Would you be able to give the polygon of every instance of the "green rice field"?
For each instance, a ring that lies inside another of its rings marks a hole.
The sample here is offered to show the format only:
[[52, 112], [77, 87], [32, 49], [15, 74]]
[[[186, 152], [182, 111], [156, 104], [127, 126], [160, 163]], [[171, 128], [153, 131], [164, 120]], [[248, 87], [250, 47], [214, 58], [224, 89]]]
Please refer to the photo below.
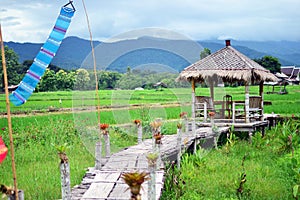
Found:
[[[90, 107], [94, 108], [97, 103], [95, 91], [61, 91], [53, 92], [34, 93], [27, 103], [19, 107], [11, 105], [15, 152], [18, 186], [25, 191], [25, 199], [57, 199], [61, 198], [60, 188], [59, 159], [54, 145], [68, 144], [67, 154], [69, 158], [71, 167], [71, 180], [72, 186], [80, 183], [87, 168], [94, 165], [94, 158], [93, 154], [94, 144], [98, 137], [98, 133], [94, 131], [98, 124], [96, 111], [89, 111]], [[108, 123], [111, 137], [112, 152], [116, 152], [128, 146], [137, 144], [136, 131], [131, 125], [134, 119], [142, 119], [145, 130], [145, 137], [150, 137], [149, 128], [149, 122], [156, 118], [167, 119], [171, 121], [163, 124], [162, 130], [163, 134], [176, 134], [176, 126], [180, 111], [186, 111], [191, 116], [191, 88], [179, 88], [177, 89], [165, 89], [161, 91], [151, 90], [136, 91], [122, 90], [109, 90], [99, 91], [101, 109], [100, 114], [101, 123]], [[288, 94], [283, 95], [275, 94], [267, 94], [272, 88], [265, 87], [264, 100], [272, 103], [264, 107], [266, 113], [274, 113], [286, 116], [300, 116], [300, 86], [287, 86]], [[221, 100], [224, 95], [229, 94], [233, 96], [233, 100], [244, 100], [244, 87], [215, 88], [215, 100]], [[5, 95], [0, 94], [0, 110], [1, 114], [0, 123], [0, 135], [8, 146], [9, 142], [6, 116]], [[13, 186], [10, 153], [0, 167], [0, 184]], [[209, 88], [196, 88], [196, 95], [209, 95]], [[250, 95], [258, 95], [258, 86], [251, 86]], [[207, 165], [206, 173], [216, 170], [213, 166]], [[182, 199], [192, 199], [187, 192], [183, 194], [188, 197]], [[194, 185], [191, 190], [195, 190], [196, 182], [190, 182]], [[233, 148], [242, 148], [243, 143]], [[211, 156], [220, 159], [216, 153]], [[290, 180], [284, 183], [289, 186]], [[49, 112], [52, 108], [57, 112]], [[258, 150], [257, 155], [262, 157]], [[184, 177], [188, 180], [192, 177]], [[62, 104], [58, 103], [61, 98]]]

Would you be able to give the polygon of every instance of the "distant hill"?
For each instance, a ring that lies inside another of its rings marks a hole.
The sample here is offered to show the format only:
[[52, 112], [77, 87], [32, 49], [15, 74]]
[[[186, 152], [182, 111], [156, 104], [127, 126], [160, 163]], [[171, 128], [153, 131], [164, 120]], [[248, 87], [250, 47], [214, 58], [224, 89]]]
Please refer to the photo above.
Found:
[[[234, 40], [231, 42], [233, 46], [244, 54], [253, 59], [254, 58], [259, 58], [265, 55], [270, 55], [279, 59], [282, 65], [300, 65], [300, 42], [290, 41], [240, 41]], [[214, 43], [213, 47], [218, 46], [216, 45], [223, 46], [224, 42], [219, 40], [211, 40], [209, 41], [204, 41], [205, 44], [209, 45], [212, 43]], [[244, 47], [248, 48], [248, 50], [243, 50]]]
[[[90, 53], [91, 49], [90, 41], [78, 38], [79, 37], [66, 37], [63, 41], [56, 55], [53, 59], [52, 64], [60, 67], [64, 69], [75, 69], [80, 68], [82, 62], [86, 57]], [[26, 60], [33, 60], [40, 49], [43, 45], [42, 43], [22, 43], [8, 42], [4, 44], [6, 45], [14, 50], [19, 56], [19, 60], [22, 64]], [[101, 43], [97, 41], [94, 41], [94, 47]]]
[[[170, 67], [176, 71], [180, 71], [187, 66], [199, 59], [201, 48], [195, 44], [197, 43], [201, 46], [209, 49], [214, 52], [224, 47], [224, 41], [215, 40], [199, 41], [196, 43], [191, 41], [177, 40], [172, 40], [148, 37], [140, 37], [142, 38], [118, 41], [111, 43], [102, 43], [99, 41], [93, 41], [96, 48], [96, 56], [98, 68], [112, 70], [121, 72], [125, 72], [128, 66], [134, 68], [146, 65], [152, 65], [156, 63]], [[282, 65], [300, 65], [300, 42], [283, 41], [279, 42], [273, 41], [262, 42], [252, 41], [231, 41], [232, 46], [250, 58], [260, 58], [266, 55], [270, 55], [279, 58]], [[75, 37], [68, 37], [63, 40], [60, 48], [53, 60], [52, 64], [56, 65], [64, 69], [76, 69], [82, 66], [89, 68], [93, 66], [90, 53], [91, 51], [90, 41]], [[19, 59], [21, 63], [26, 60], [32, 60], [36, 55], [43, 44], [37, 43], [23, 43], [7, 42], [4, 44], [11, 48], [19, 55]]]

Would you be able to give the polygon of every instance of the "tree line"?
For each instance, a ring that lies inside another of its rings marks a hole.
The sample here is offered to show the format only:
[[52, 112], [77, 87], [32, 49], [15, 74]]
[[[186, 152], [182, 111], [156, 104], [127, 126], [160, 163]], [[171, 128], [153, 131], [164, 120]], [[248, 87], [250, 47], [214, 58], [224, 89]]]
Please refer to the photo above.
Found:
[[[176, 82], [175, 80], [179, 73], [159, 72], [149, 70], [133, 69], [127, 67], [127, 73], [122, 73], [111, 71], [98, 71], [96, 77], [93, 71], [81, 68], [76, 70], [64, 70], [54, 65], [50, 64], [35, 91], [43, 91], [74, 90], [91, 90], [95, 89], [95, 80], [97, 77], [98, 87], [100, 89], [134, 89], [140, 87], [147, 89], [153, 89], [156, 82], [161, 82], [169, 88], [182, 87], [190, 87], [189, 82]], [[28, 59], [21, 64], [20, 65], [18, 55], [13, 50], [5, 46], [5, 51], [8, 79], [9, 85], [18, 85], [31, 65], [33, 61]], [[277, 58], [270, 56], [264, 56], [263, 58], [253, 59], [257, 62], [274, 73], [280, 72], [280, 64]], [[0, 58], [1, 64], [0, 75], [0, 87], [4, 89], [2, 63], [2, 58]], [[207, 56], [211, 53], [209, 49], [205, 48], [200, 54], [201, 59]]]

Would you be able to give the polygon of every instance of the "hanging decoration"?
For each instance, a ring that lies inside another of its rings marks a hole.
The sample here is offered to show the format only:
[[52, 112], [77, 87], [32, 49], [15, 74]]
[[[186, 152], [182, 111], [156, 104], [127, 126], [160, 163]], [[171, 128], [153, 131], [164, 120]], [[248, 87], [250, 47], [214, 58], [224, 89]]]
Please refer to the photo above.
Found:
[[5, 144], [1, 136], [0, 137], [0, 164], [4, 161], [7, 155], [8, 149]]
[[[26, 74], [22, 81], [20, 83], [18, 87], [10, 96], [10, 100], [14, 105], [19, 106], [25, 103], [31, 95], [35, 89], [41, 78], [58, 50], [61, 43], [71, 22], [71, 20], [75, 12], [75, 8], [70, 0], [67, 4], [62, 7], [53, 29], [48, 38], [40, 50]], [[71, 8], [66, 6], [71, 5]]]

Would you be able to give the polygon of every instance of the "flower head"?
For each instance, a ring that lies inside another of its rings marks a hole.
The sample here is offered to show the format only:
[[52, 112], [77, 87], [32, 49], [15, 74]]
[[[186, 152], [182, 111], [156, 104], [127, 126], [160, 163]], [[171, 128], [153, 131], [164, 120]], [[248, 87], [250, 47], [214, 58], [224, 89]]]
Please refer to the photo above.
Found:
[[207, 114], [211, 117], [214, 117], [215, 116], [215, 112], [210, 112]]
[[107, 124], [103, 123], [105, 124], [100, 124], [100, 129], [103, 130], [107, 129], [109, 126], [109, 124]]
[[141, 124], [141, 120], [139, 119], [135, 119], [134, 122], [136, 125], [140, 125]]
[[162, 144], [162, 140], [161, 142], [163, 135], [160, 133], [155, 133], [153, 136], [155, 140], [155, 143], [158, 144]]
[[156, 121], [158, 120], [151, 122], [150, 125], [152, 128], [159, 128], [162, 124], [162, 122], [160, 121]]
[[179, 116], [181, 117], [179, 118], [183, 118], [186, 117], [188, 113], [186, 112], [181, 112]]
[[178, 129], [181, 129], [182, 127], [182, 123], [178, 123], [177, 126]]
[[121, 177], [127, 185], [131, 187], [136, 185], [140, 185], [145, 181], [151, 179], [147, 176], [149, 176], [149, 173], [145, 172], [126, 172], [128, 173], [123, 173], [121, 176]]

